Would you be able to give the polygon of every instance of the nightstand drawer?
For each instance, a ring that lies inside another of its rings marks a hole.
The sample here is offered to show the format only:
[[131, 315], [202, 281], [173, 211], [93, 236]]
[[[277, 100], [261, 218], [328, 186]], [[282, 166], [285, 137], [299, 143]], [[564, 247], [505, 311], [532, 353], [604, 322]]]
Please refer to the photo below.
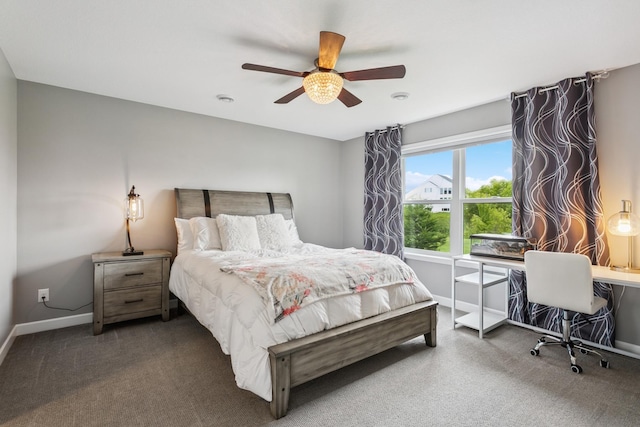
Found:
[[105, 292], [103, 301], [104, 307], [104, 317], [110, 317], [123, 315], [131, 313], [141, 312], [149, 310], [160, 309], [162, 305], [162, 289], [161, 285], [154, 285], [130, 289]]
[[162, 282], [162, 259], [156, 259], [154, 260], [146, 260], [116, 263], [107, 263], [104, 267], [104, 289], [108, 290]]
[[169, 321], [169, 291], [168, 286], [170, 270], [171, 252], [163, 250], [150, 249], [139, 255], [124, 255], [120, 252], [109, 252], [92, 254], [92, 261], [94, 265], [94, 304], [93, 323], [94, 335], [102, 333], [104, 325], [150, 316], [161, 315], [163, 321]]

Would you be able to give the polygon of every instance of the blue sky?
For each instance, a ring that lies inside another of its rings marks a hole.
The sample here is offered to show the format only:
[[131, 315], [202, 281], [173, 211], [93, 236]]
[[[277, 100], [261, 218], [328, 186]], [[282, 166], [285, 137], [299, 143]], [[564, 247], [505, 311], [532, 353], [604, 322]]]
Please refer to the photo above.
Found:
[[[466, 185], [468, 189], [474, 190], [487, 183], [492, 179], [512, 180], [512, 144], [511, 140], [501, 142], [474, 146], [466, 149]], [[425, 155], [405, 157], [405, 192], [409, 191], [424, 182], [430, 175], [437, 174], [452, 176], [452, 151], [446, 151]]]

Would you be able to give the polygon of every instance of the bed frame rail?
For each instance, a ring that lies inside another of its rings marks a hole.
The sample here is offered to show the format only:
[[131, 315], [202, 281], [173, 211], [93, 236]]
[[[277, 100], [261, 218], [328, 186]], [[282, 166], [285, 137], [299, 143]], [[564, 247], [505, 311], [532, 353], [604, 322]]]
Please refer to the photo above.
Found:
[[287, 414], [289, 397], [291, 388], [398, 345], [420, 335], [424, 335], [427, 346], [436, 347], [437, 301], [426, 301], [305, 337], [273, 346], [269, 348], [271, 366], [272, 388], [271, 410], [273, 417], [277, 419]]

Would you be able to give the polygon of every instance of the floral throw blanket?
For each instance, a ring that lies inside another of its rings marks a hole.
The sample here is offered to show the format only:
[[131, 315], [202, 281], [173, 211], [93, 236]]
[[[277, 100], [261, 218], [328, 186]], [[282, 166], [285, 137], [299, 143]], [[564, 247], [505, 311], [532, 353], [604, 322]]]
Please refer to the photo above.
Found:
[[418, 280], [412, 269], [397, 257], [372, 251], [352, 249], [344, 249], [318, 253], [299, 255], [288, 255], [280, 257], [256, 257], [240, 259], [223, 262], [221, 268], [223, 272], [234, 274], [255, 288], [273, 311], [273, 322], [277, 321], [297, 310], [316, 301], [329, 297], [365, 291], [369, 289], [403, 283], [415, 284]]

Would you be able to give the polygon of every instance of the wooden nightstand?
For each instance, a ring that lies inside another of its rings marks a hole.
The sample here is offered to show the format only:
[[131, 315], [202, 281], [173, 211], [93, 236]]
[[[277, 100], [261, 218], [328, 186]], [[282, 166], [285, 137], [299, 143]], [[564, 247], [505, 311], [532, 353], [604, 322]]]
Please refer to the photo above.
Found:
[[102, 333], [103, 325], [121, 321], [161, 314], [163, 321], [169, 321], [169, 291], [168, 287], [171, 253], [164, 250], [145, 250], [143, 255], [135, 256], [123, 256], [121, 252], [97, 253], [92, 255], [92, 260], [94, 264], [94, 311], [93, 315], [94, 335]]

